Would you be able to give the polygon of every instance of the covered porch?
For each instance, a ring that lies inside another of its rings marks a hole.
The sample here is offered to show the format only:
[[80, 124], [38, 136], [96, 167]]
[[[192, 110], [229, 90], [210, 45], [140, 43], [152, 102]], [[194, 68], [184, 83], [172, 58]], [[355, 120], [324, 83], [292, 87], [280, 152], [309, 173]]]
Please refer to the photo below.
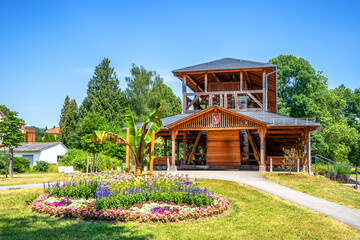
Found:
[[[283, 153], [283, 148], [295, 148], [299, 150], [300, 154], [305, 156], [300, 160], [300, 165], [306, 165], [307, 161], [307, 147], [309, 131], [315, 129], [314, 122], [286, 117], [286, 121], [278, 117], [264, 121], [260, 121], [260, 115], [264, 115], [264, 112], [243, 112], [239, 113], [217, 106], [215, 106], [199, 113], [191, 114], [187, 116], [179, 116], [179, 118], [170, 117], [172, 121], [166, 122], [170, 119], [164, 119], [166, 126], [157, 133], [157, 137], [163, 137], [165, 141], [164, 148], [164, 155], [156, 158], [154, 164], [157, 165], [166, 164], [168, 158], [171, 165], [171, 170], [182, 169], [256, 169], [264, 172], [270, 164], [271, 158], [274, 166], [282, 165]], [[284, 117], [280, 115], [265, 112], [265, 117], [269, 118], [269, 114]], [[257, 119], [251, 115], [258, 115]]]

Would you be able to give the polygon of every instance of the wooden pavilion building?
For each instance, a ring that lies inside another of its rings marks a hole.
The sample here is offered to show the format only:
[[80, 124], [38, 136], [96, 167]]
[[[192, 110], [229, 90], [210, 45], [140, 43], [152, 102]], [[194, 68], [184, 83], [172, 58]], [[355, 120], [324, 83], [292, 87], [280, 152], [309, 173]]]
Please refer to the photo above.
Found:
[[[257, 169], [264, 171], [272, 158], [273, 165], [281, 165], [283, 157], [283, 148], [295, 148], [304, 154], [301, 165], [306, 166], [310, 153], [310, 133], [320, 126], [314, 119], [298, 119], [277, 114], [277, 66], [272, 64], [229, 58], [218, 60], [175, 70], [172, 73], [182, 81], [183, 99], [183, 105], [182, 114], [161, 119], [164, 125], [157, 134], [165, 139], [164, 157], [156, 157], [154, 164], [165, 164], [167, 158], [170, 158], [171, 170], [182, 169]], [[166, 150], [167, 141], [171, 141], [172, 150], [169, 156]], [[181, 142], [183, 147], [183, 158], [178, 157]]]

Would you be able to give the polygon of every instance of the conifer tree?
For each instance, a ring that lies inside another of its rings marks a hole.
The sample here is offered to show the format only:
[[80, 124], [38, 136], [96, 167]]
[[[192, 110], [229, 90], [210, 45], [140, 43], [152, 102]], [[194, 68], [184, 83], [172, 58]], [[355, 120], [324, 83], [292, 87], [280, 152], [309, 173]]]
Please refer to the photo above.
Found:
[[87, 96], [84, 100], [81, 107], [80, 106], [81, 118], [85, 117], [89, 113], [96, 113], [102, 116], [104, 116], [107, 121], [121, 121], [123, 118], [125, 105], [124, 100], [124, 96], [119, 87], [119, 81], [114, 70], [114, 68], [110, 67], [110, 59], [104, 58], [100, 64], [96, 66], [93, 77], [90, 80], [88, 84]]
[[61, 111], [60, 122], [59, 121], [60, 130], [59, 137], [60, 141], [64, 143], [67, 147], [69, 145], [70, 141], [71, 134], [76, 130], [76, 128], [78, 121], [78, 110], [76, 101], [74, 99], [70, 100], [69, 96], [66, 96], [63, 107]]

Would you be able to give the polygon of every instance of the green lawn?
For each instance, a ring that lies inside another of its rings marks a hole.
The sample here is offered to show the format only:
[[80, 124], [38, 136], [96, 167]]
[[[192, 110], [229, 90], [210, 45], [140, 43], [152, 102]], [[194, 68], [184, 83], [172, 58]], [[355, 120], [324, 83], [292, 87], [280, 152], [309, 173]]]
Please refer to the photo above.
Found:
[[0, 191], [0, 239], [105, 239], [360, 239], [360, 232], [328, 217], [280, 199], [247, 186], [232, 182], [213, 180], [200, 180], [201, 184], [221, 195], [227, 197], [232, 203], [233, 212], [225, 216], [214, 218], [183, 223], [163, 224], [164, 223], [152, 224], [122, 223], [114, 224], [103, 222], [87, 222], [53, 218], [30, 212], [24, 200], [32, 198], [41, 193], [42, 189], [21, 189]]
[[307, 174], [301, 173], [294, 173], [290, 175], [282, 173], [262, 173], [262, 176], [268, 179], [277, 183], [299, 191], [321, 198], [353, 208], [360, 210], [360, 192], [352, 188], [344, 186], [337, 182], [328, 179], [324, 177], [311, 176]]
[[53, 182], [57, 180], [61, 177], [61, 173], [22, 173], [20, 174], [14, 174], [14, 178], [6, 178], [5, 175], [0, 175], [0, 186], [20, 185], [25, 184], [33, 184], [47, 182]]

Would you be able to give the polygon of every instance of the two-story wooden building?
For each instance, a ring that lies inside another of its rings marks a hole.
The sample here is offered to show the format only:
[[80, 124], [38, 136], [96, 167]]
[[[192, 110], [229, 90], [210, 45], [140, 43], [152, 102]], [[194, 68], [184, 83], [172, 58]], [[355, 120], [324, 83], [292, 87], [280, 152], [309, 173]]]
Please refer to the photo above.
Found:
[[[176, 70], [172, 73], [182, 81], [183, 99], [183, 114], [162, 119], [164, 125], [156, 135], [171, 141], [172, 149], [171, 155], [167, 156], [165, 145], [165, 157], [158, 157], [155, 162], [164, 162], [164, 158], [170, 158], [172, 171], [176, 169], [176, 165], [180, 165], [180, 169], [257, 169], [264, 171], [271, 157], [275, 165], [282, 162], [283, 148], [297, 148], [300, 152], [308, 154], [310, 132], [321, 126], [312, 119], [298, 119], [277, 114], [277, 65], [230, 58], [225, 58]], [[183, 143], [184, 153], [183, 158], [179, 160], [179, 143]], [[305, 154], [301, 161], [302, 165], [306, 165], [308, 156]]]

